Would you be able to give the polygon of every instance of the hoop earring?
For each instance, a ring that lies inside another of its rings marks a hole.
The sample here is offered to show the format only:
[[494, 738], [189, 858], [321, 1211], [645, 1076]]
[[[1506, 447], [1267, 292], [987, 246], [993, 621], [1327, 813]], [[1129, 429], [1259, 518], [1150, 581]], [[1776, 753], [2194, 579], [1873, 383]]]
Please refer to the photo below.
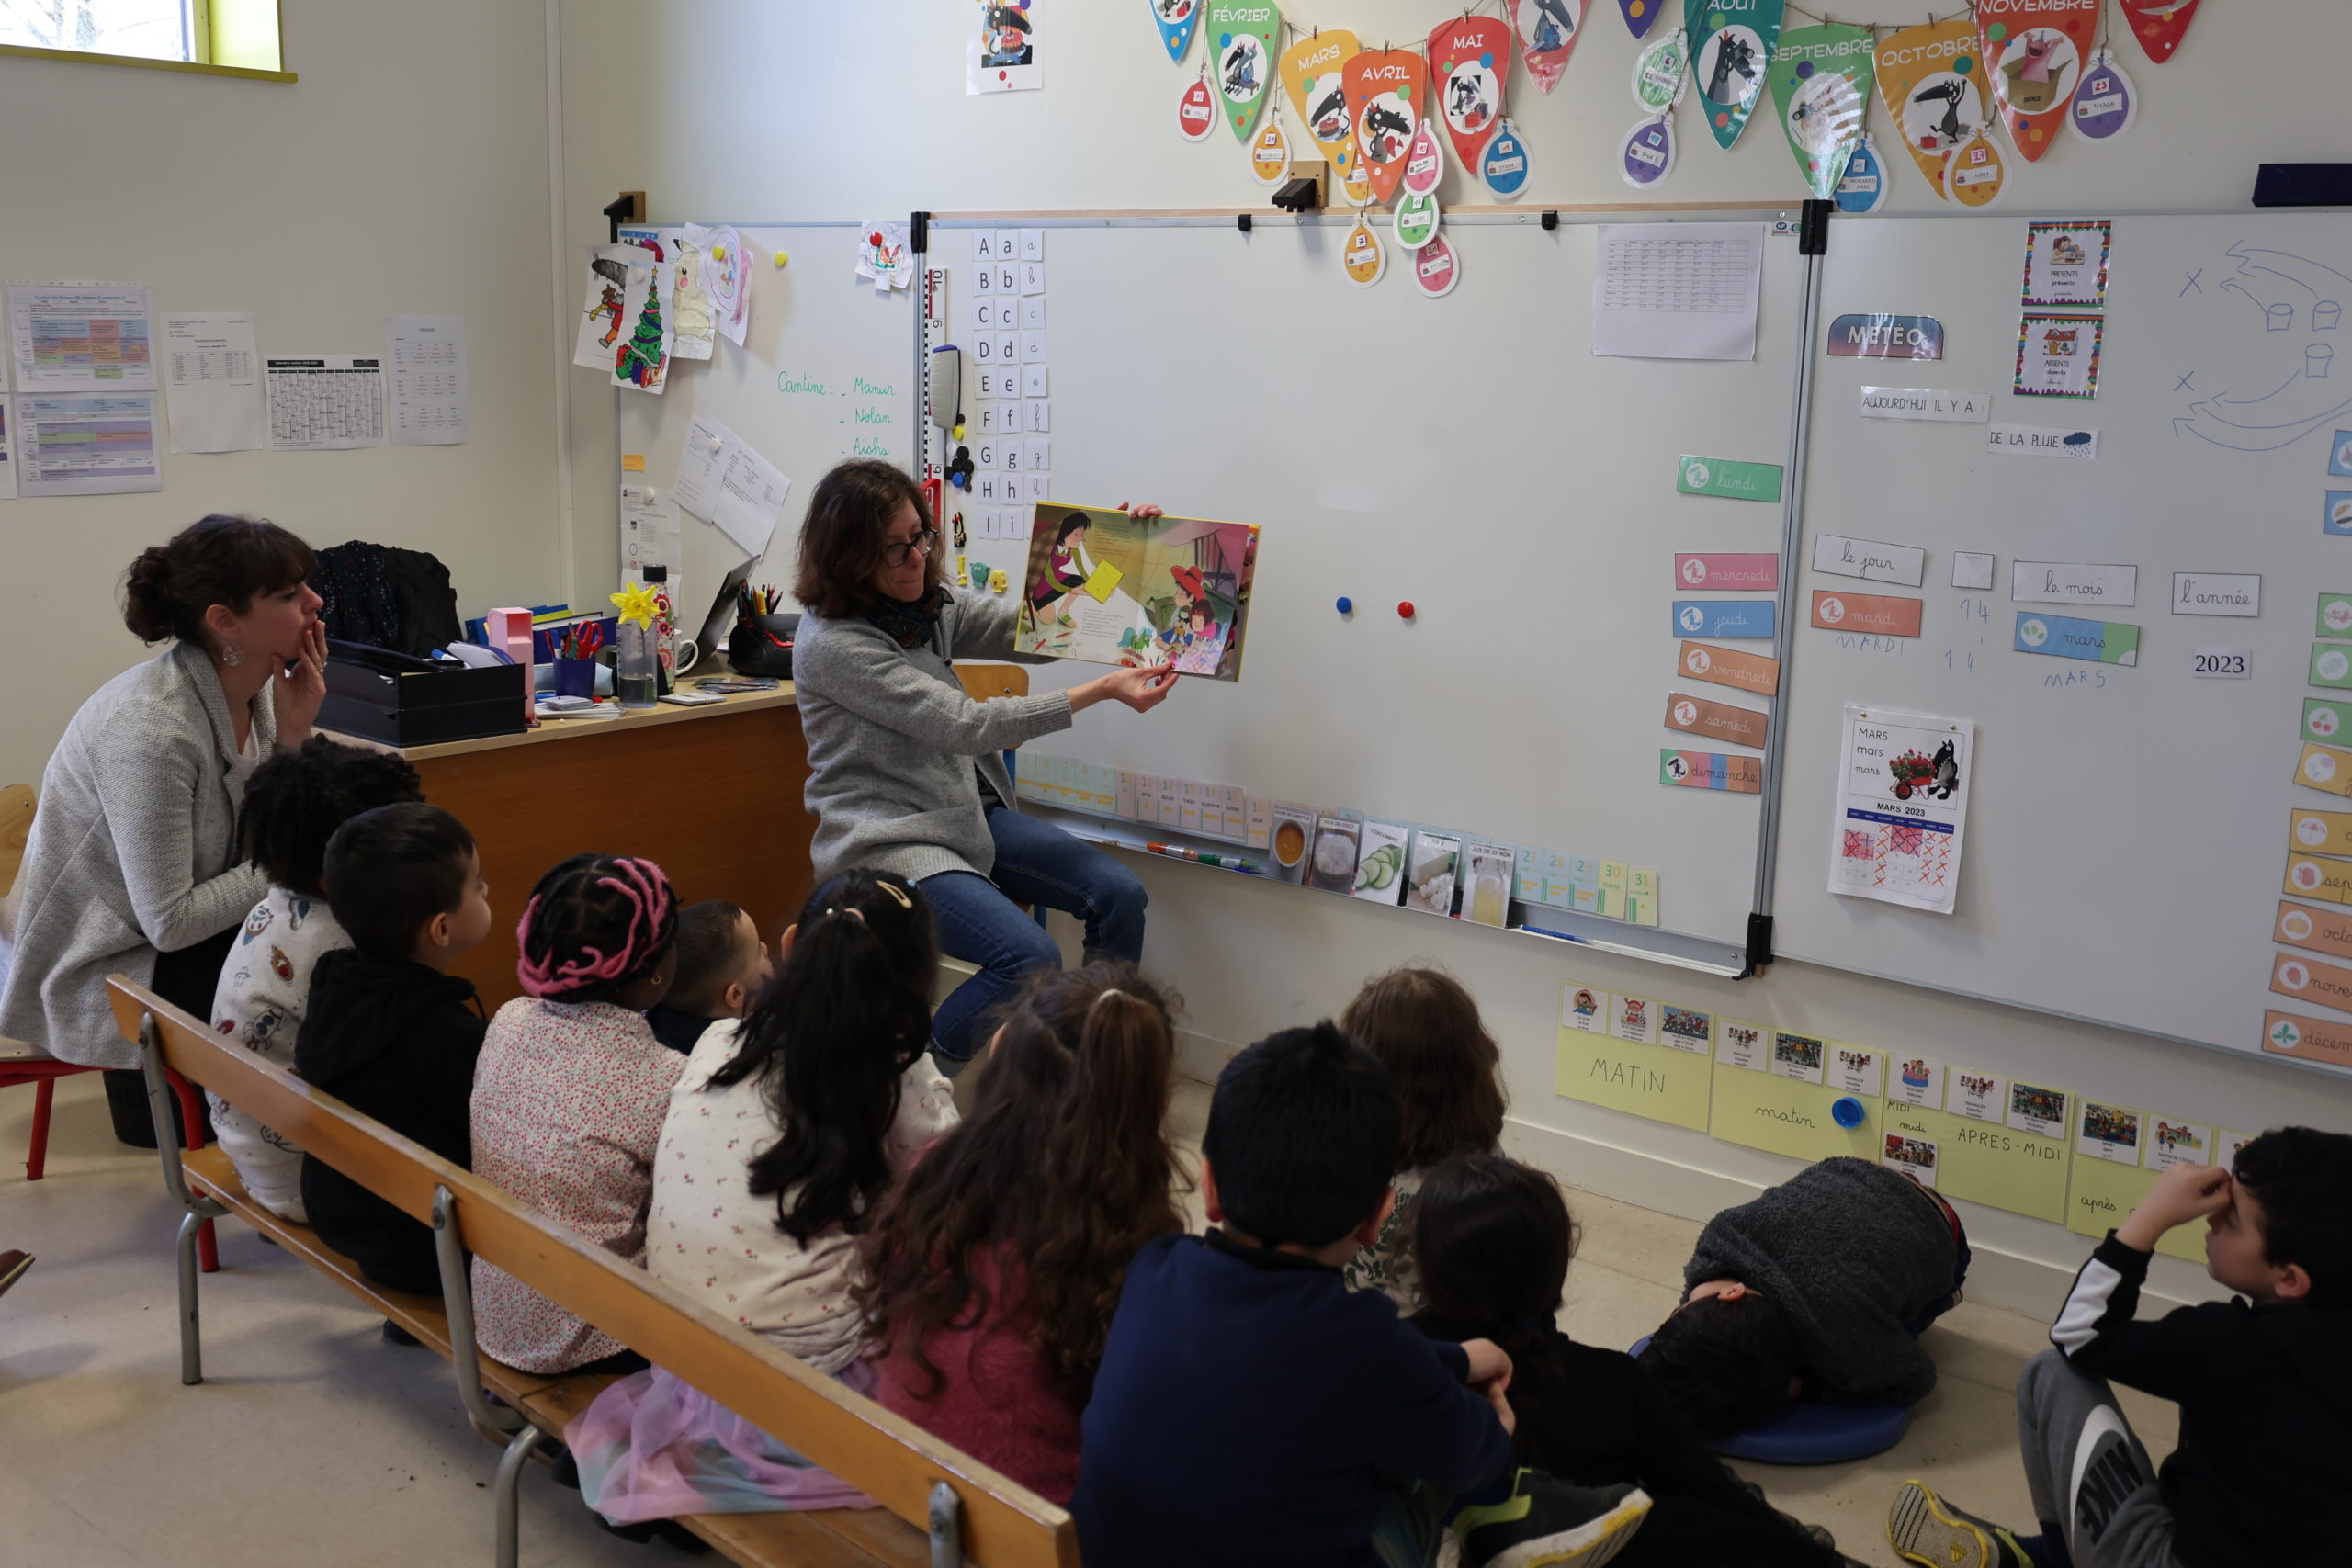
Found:
[[246, 652], [241, 644], [229, 643], [223, 645], [220, 654], [220, 662], [225, 666], [234, 668], [242, 665], [246, 660]]

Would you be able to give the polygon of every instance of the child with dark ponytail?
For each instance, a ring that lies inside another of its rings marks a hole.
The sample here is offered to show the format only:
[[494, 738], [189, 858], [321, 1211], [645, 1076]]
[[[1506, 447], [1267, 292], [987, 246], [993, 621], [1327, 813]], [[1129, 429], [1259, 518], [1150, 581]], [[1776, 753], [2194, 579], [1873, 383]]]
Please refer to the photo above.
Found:
[[[491, 1022], [475, 1072], [470, 1115], [473, 1171], [634, 1264], [643, 1259], [655, 1151], [684, 1060], [656, 1039], [643, 1014], [667, 993], [675, 967], [676, 900], [662, 871], [649, 860], [582, 853], [556, 865], [537, 885], [518, 927], [518, 977], [525, 995], [504, 1004]], [[477, 1258], [472, 1265], [478, 1340], [492, 1358], [527, 1371], [633, 1371], [647, 1365], [618, 1341], [559, 1307], [503, 1271]]]
[[[938, 952], [928, 902], [899, 875], [853, 869], [819, 886], [782, 941], [780, 964], [746, 1018], [713, 1021], [684, 1062], [658, 1144], [645, 1257], [649, 1273], [862, 1393], [874, 1388], [862, 1321], [851, 1300], [862, 1234], [890, 1186], [926, 1145], [957, 1121], [950, 1087], [928, 1055]], [[692, 1387], [659, 1369], [613, 1383], [566, 1432], [588, 1504], [613, 1524], [625, 1526], [686, 1514], [872, 1506], [870, 1500]]]
[[879, 1403], [1049, 1499], [1067, 1506], [1077, 1485], [1080, 1422], [1129, 1261], [1148, 1240], [1184, 1229], [1171, 1196], [1180, 1170], [1163, 1131], [1174, 1064], [1170, 998], [1121, 962], [1035, 976], [1007, 1008], [980, 1069], [971, 1117], [940, 1140], [884, 1201], [867, 1244], [869, 1275], [858, 1292], [879, 1371]]

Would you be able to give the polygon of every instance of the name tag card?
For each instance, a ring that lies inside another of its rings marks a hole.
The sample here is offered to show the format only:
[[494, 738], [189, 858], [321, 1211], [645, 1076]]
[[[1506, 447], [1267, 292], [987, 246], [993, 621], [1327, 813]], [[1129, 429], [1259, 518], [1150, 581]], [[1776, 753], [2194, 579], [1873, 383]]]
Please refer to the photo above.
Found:
[[1923, 549], [1824, 534], [1817, 537], [1812, 564], [1815, 571], [1915, 587], [1922, 584], [1926, 554]]
[[2256, 574], [2175, 573], [2171, 611], [2177, 615], [2255, 617], [2260, 615], [2261, 577]]
[[2018, 560], [2013, 563], [2012, 600], [2018, 602], [2080, 604], [2127, 606], [2135, 604], [2137, 566]]

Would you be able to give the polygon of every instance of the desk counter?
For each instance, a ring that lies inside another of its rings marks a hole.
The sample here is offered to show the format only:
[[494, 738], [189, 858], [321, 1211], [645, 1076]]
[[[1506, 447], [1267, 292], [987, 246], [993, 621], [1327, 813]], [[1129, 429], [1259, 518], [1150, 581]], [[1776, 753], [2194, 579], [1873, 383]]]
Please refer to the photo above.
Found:
[[[399, 749], [420, 774], [428, 799], [456, 814], [478, 840], [494, 913], [491, 936], [452, 967], [477, 986], [488, 1010], [517, 995], [515, 930], [533, 886], [548, 869], [572, 854], [589, 852], [645, 857], [663, 867], [682, 905], [716, 897], [733, 902], [751, 913], [764, 939], [772, 941], [797, 912], [812, 886], [809, 845], [814, 825], [803, 804], [808, 765], [793, 685], [786, 682], [777, 691], [733, 695], [707, 707], [662, 705], [608, 719], [546, 720], [528, 732]], [[337, 740], [388, 749], [356, 737], [335, 734]]]

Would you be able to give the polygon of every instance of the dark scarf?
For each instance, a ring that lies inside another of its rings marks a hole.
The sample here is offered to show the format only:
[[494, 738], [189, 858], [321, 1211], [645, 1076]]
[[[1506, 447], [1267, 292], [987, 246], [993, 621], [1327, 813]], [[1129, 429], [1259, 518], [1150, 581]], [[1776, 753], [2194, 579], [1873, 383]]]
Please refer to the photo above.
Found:
[[930, 640], [949, 596], [943, 585], [934, 588], [922, 599], [908, 602], [879, 594], [864, 613], [864, 618], [892, 637], [901, 649], [910, 649]]

